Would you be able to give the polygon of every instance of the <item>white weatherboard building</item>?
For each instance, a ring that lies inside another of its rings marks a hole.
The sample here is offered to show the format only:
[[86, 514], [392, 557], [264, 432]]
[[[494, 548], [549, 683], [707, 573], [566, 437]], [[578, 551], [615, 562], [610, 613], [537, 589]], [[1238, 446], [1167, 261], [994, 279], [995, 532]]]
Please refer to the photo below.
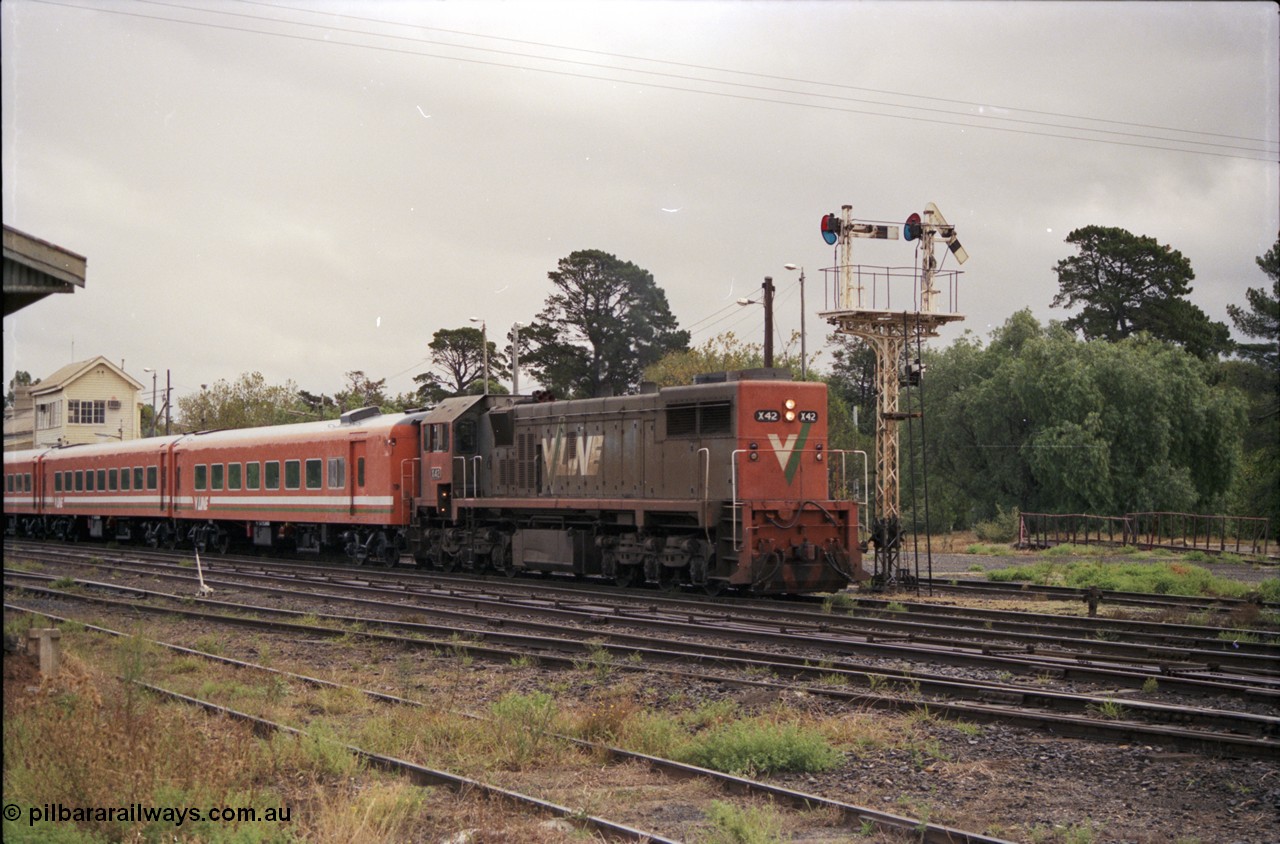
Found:
[[15, 405], [5, 417], [4, 450], [49, 446], [102, 442], [107, 439], [131, 440], [142, 436], [140, 408], [138, 398], [143, 385], [105, 358], [99, 357], [69, 364], [32, 386], [15, 390]]

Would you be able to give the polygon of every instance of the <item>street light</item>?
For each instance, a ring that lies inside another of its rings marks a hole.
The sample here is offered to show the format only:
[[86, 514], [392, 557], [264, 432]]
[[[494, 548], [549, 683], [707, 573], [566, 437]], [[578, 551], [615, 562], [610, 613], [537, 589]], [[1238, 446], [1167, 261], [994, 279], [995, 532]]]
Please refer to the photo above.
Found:
[[512, 395], [519, 395], [519, 388], [518, 384], [519, 380], [519, 331], [523, 324], [517, 321], [513, 324], [512, 331]]
[[156, 437], [156, 422], [157, 424], [156, 411], [157, 383], [158, 370], [146, 366], [142, 371], [152, 373], [153, 377], [152, 417], [151, 436]]
[[[804, 286], [805, 276], [803, 267], [799, 267], [800, 275], [799, 274], [801, 318], [800, 324], [801, 330], [801, 370], [802, 380], [807, 380], [807, 358], [806, 343], [805, 320], [805, 305]], [[786, 263], [783, 267], [794, 272], [797, 268], [797, 265], [790, 263]]]
[[483, 318], [473, 317], [468, 320], [473, 323], [480, 323], [482, 327], [483, 370], [484, 382], [484, 388], [483, 395], [487, 396], [489, 393], [489, 366], [487, 348], [487, 323]]

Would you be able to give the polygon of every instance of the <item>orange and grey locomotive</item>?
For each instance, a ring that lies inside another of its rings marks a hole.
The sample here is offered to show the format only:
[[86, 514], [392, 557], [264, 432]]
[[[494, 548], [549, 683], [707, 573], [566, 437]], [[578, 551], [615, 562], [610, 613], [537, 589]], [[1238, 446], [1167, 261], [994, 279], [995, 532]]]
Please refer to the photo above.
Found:
[[864, 578], [858, 542], [858, 506], [845, 495], [844, 455], [828, 446], [826, 385], [791, 381], [775, 370], [757, 370], [710, 377], [705, 383], [608, 398], [555, 401], [505, 395], [449, 398], [428, 410], [385, 416], [370, 408], [345, 414], [341, 420], [9, 453], [5, 457], [7, 531], [20, 534], [110, 538], [221, 549], [242, 545], [305, 551], [342, 550], [354, 561], [394, 564], [405, 550], [421, 565], [448, 570], [567, 573], [625, 584], [690, 585], [715, 593], [728, 586], [762, 594], [835, 591]]

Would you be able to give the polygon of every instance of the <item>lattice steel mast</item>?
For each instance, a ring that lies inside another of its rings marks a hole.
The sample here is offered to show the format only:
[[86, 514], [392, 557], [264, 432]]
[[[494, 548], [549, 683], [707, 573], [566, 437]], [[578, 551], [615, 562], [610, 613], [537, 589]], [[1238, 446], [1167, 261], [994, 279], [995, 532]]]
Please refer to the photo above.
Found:
[[[897, 239], [897, 227], [853, 220], [850, 205], [843, 206], [841, 218], [829, 213], [822, 220], [822, 232], [828, 244], [839, 244], [838, 287], [835, 292], [835, 309], [819, 314], [841, 332], [865, 339], [875, 351], [877, 407], [875, 449], [875, 505], [870, 537], [875, 547], [874, 585], [885, 589], [903, 578], [899, 562], [903, 530], [901, 521], [898, 423], [914, 414], [902, 412], [898, 404], [902, 379], [899, 368], [910, 339], [936, 336], [941, 325], [965, 318], [955, 311], [955, 283], [960, 271], [940, 271], [934, 255], [935, 240], [942, 239], [961, 264], [968, 258], [953, 229], [932, 202], [927, 204], [923, 215], [911, 214], [904, 227], [905, 240], [919, 239], [922, 260], [918, 275], [915, 268], [866, 267], [852, 263], [852, 238]], [[891, 310], [891, 284], [910, 279], [914, 310]], [[937, 281], [946, 279], [951, 295], [944, 310]], [[883, 302], [878, 284], [884, 283]], [[868, 294], [866, 287], [869, 281], [873, 289]]]

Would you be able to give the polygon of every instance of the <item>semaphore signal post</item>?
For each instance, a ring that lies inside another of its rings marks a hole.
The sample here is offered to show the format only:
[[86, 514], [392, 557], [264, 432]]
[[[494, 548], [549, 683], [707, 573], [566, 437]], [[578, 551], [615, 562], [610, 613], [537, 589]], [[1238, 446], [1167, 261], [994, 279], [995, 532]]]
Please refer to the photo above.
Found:
[[830, 213], [822, 218], [821, 230], [825, 241], [839, 249], [839, 265], [829, 269], [828, 302], [835, 307], [819, 314], [840, 332], [865, 339], [875, 351], [877, 408], [875, 447], [875, 499], [870, 534], [875, 551], [874, 588], [888, 589], [913, 577], [900, 563], [903, 532], [900, 503], [899, 422], [922, 415], [900, 410], [899, 400], [902, 384], [918, 385], [922, 369], [919, 358], [911, 359], [911, 342], [937, 336], [940, 326], [965, 319], [956, 309], [959, 270], [942, 270], [934, 254], [938, 241], [944, 243], [960, 264], [968, 258], [952, 227], [933, 203], [926, 204], [923, 214], [911, 214], [902, 228], [904, 240], [919, 240], [920, 261], [912, 268], [877, 267], [852, 263], [853, 238], [898, 240], [898, 226], [852, 219], [852, 206], [844, 205], [840, 217]]

